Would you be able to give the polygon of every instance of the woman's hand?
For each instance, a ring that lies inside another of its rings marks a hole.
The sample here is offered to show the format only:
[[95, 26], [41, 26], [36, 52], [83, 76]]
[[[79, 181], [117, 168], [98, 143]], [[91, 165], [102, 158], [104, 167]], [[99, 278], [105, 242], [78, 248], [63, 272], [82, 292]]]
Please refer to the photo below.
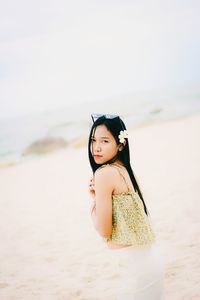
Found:
[[90, 178], [89, 185], [89, 193], [93, 199], [90, 209], [90, 214], [92, 215], [93, 212], [96, 207], [95, 194], [94, 179], [92, 178], [94, 177]]
[[95, 199], [95, 191], [94, 178], [92, 178], [94, 177], [90, 178], [89, 185], [89, 193], [92, 198]]

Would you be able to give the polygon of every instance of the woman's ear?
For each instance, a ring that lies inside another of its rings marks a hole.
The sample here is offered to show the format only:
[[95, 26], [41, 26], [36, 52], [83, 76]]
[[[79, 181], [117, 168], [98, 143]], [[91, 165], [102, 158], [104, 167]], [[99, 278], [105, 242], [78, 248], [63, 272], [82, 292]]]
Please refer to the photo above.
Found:
[[123, 145], [122, 142], [119, 146], [119, 151], [122, 151], [123, 150], [125, 145], [126, 145], [126, 141], [124, 139]]

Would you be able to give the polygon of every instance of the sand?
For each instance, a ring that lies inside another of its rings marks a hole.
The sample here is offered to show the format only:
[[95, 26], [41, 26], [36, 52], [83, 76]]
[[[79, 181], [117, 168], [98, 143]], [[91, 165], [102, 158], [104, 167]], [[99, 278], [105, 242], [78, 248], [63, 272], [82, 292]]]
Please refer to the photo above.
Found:
[[[115, 261], [112, 254], [108, 255], [105, 244], [94, 228], [89, 212], [91, 200], [87, 191], [89, 178], [92, 174], [87, 159], [87, 147], [75, 149], [71, 148], [0, 170], [0, 204], [1, 208], [0, 229], [1, 246], [0, 251], [0, 300], [94, 300], [114, 300], [114, 296], [116, 277]], [[158, 240], [165, 246], [167, 257], [165, 281], [165, 288], [166, 300], [188, 300], [200, 299], [200, 262], [199, 258], [200, 250], [200, 194], [199, 190], [200, 182], [200, 141], [199, 137], [200, 121], [200, 115], [194, 115], [189, 117], [129, 130], [129, 137], [132, 167], [143, 192], [144, 198], [149, 209]]]

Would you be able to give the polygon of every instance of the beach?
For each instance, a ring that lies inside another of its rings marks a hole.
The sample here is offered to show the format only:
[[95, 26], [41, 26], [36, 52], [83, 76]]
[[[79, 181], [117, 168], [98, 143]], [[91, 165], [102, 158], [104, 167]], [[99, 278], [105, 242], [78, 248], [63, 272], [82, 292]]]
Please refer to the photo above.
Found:
[[[0, 229], [1, 246], [0, 251], [0, 300], [114, 300], [116, 280], [117, 276], [115, 265], [114, 252], [108, 253], [106, 246], [93, 226], [89, 211], [91, 201], [88, 191], [88, 182], [92, 173], [88, 162], [87, 145], [80, 147], [72, 147], [28, 161], [0, 169], [0, 204], [1, 208]], [[150, 212], [157, 239], [164, 248], [166, 253], [165, 295], [167, 300], [200, 300], [200, 263], [199, 259], [200, 239], [200, 205], [199, 201], [200, 167], [200, 141], [199, 137], [200, 121], [200, 114], [198, 114], [168, 121], [152, 124], [129, 130], [129, 136], [131, 164], [143, 194], [145, 201]]]

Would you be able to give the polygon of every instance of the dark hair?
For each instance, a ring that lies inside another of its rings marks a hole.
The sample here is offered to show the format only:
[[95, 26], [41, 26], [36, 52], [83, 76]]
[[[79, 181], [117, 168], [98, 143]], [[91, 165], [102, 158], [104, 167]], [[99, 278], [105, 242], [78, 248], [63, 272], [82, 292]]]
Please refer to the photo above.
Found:
[[[90, 164], [93, 172], [93, 175], [97, 169], [101, 166], [103, 165], [99, 164], [96, 164], [94, 160], [93, 156], [90, 150], [91, 140], [93, 132], [94, 131], [95, 134], [96, 127], [100, 125], [105, 125], [106, 127], [111, 133], [115, 139], [117, 144], [121, 143], [120, 142], [118, 136], [121, 130], [126, 130], [126, 127], [124, 123], [120, 117], [116, 117], [112, 119], [109, 119], [104, 116], [101, 116], [94, 122], [91, 128], [89, 136], [88, 147], [88, 152]], [[115, 156], [112, 160], [105, 162], [108, 163], [112, 163], [116, 160], [119, 159], [128, 171], [130, 178], [134, 187], [135, 191], [137, 191], [143, 203], [145, 212], [148, 215], [147, 207], [146, 206], [140, 189], [130, 164], [130, 159], [129, 144], [128, 139], [126, 139], [126, 143], [122, 151], [119, 151], [116, 157]]]

